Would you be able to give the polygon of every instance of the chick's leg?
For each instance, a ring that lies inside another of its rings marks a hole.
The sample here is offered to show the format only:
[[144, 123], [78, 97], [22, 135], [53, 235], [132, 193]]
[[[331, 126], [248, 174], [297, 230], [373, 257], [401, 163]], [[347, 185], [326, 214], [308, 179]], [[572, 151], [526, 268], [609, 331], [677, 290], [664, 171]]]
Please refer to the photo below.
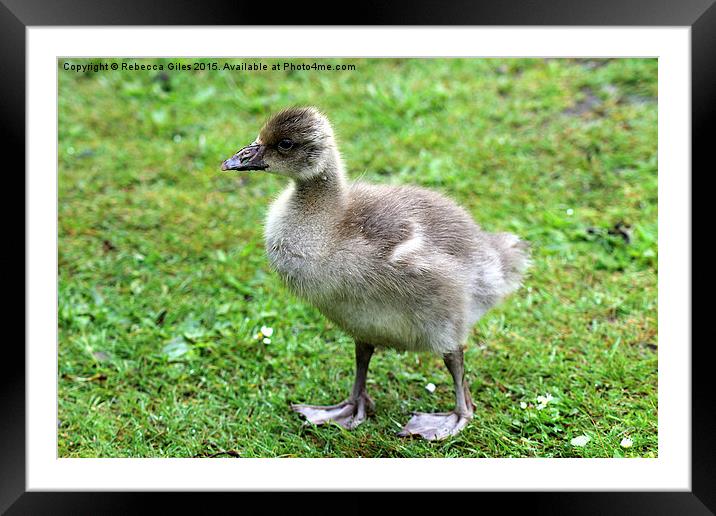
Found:
[[474, 407], [467, 383], [464, 377], [464, 369], [463, 350], [460, 350], [443, 355], [444, 362], [450, 372], [454, 382], [456, 401], [455, 409], [451, 412], [443, 413], [415, 413], [398, 435], [402, 437], [418, 436], [428, 440], [441, 440], [458, 433], [468, 424], [473, 415]]
[[366, 391], [366, 381], [368, 368], [374, 349], [372, 345], [361, 343], [356, 343], [355, 353], [356, 357], [356, 375], [351, 395], [347, 400], [338, 404], [329, 406], [321, 406], [297, 404], [291, 404], [291, 409], [303, 415], [308, 422], [318, 425], [333, 422], [347, 429], [353, 429], [365, 420], [374, 410], [374, 403]]

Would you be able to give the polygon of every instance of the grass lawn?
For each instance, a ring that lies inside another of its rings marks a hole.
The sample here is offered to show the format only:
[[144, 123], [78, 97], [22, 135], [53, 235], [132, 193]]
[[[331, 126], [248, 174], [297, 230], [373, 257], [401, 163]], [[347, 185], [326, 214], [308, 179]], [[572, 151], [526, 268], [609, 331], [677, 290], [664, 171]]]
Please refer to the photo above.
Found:
[[[342, 60], [357, 67], [351, 71], [107, 71], [80, 73], [59, 69], [59, 355], [58, 454], [65, 457], [656, 457], [657, 451], [657, 65], [656, 59], [582, 60], [498, 59]], [[266, 117], [281, 107], [317, 104], [332, 120], [351, 177], [378, 183], [422, 185], [445, 193], [466, 207], [486, 230], [514, 232], [533, 244], [534, 264], [524, 287], [477, 323], [466, 346], [466, 370], [477, 410], [471, 425], [459, 435], [437, 444], [394, 436], [413, 411], [450, 410], [453, 403], [452, 382], [439, 356], [378, 351], [370, 367], [368, 388], [377, 405], [377, 414], [351, 433], [338, 427], [305, 427], [288, 402], [333, 403], [347, 397], [353, 378], [353, 342], [315, 309], [291, 296], [269, 269], [263, 248], [262, 224], [270, 201], [286, 186], [286, 180], [273, 175], [219, 172], [220, 161], [253, 140]], [[261, 325], [274, 328], [270, 345], [254, 338]], [[591, 438], [583, 447], [571, 443], [579, 435]], [[192, 63], [177, 59], [144, 63]]]

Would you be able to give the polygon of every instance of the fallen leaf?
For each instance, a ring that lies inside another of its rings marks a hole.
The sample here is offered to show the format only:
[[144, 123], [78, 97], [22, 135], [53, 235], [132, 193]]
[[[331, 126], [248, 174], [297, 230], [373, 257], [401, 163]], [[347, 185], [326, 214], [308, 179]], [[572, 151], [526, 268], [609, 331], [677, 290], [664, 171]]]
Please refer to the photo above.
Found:
[[106, 239], [104, 239], [102, 244], [104, 252], [108, 252], [113, 251], [117, 249], [115, 245], [110, 241]]
[[183, 337], [175, 337], [163, 347], [162, 352], [171, 360], [179, 358], [189, 352], [191, 348], [184, 339]]

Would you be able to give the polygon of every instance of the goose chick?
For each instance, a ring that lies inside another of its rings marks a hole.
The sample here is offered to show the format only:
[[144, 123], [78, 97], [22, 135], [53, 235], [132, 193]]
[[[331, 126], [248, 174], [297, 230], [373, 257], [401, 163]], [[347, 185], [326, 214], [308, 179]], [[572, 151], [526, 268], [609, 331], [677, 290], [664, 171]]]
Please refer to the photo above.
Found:
[[334, 422], [350, 430], [360, 424], [375, 408], [365, 389], [369, 361], [376, 347], [392, 347], [400, 350], [427, 351], [441, 355], [455, 383], [456, 406], [452, 412], [435, 414], [415, 413], [399, 434], [434, 440], [457, 434], [471, 420], [474, 408], [464, 375], [463, 347], [471, 327], [488, 309], [518, 288], [530, 260], [526, 243], [510, 233], [487, 233], [480, 228], [466, 211], [439, 193], [417, 187], [373, 185], [359, 182], [348, 183], [330, 122], [315, 107], [285, 109], [267, 120], [255, 141], [222, 163], [222, 170], [261, 170], [291, 178], [291, 184], [271, 205], [265, 227], [265, 246], [271, 266], [295, 294], [311, 303], [355, 339], [356, 377], [349, 399], [333, 406], [292, 405], [293, 409], [314, 424]]

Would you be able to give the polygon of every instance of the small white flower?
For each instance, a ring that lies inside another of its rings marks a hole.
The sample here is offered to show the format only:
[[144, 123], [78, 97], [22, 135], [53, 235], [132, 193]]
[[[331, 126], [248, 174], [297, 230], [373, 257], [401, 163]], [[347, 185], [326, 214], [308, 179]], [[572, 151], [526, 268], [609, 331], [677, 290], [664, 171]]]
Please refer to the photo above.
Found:
[[567, 215], [573, 215], [574, 211], [572, 208], [570, 208], [566, 210]]
[[632, 438], [626, 437], [622, 439], [620, 443], [620, 446], [624, 448], [630, 448], [633, 444]]
[[269, 344], [271, 343], [271, 339], [267, 337], [263, 338], [262, 342], [265, 344]]
[[262, 334], [266, 337], [271, 337], [273, 333], [273, 328], [264, 326], [262, 326], [260, 330], [261, 334]]
[[545, 396], [539, 396], [536, 398], [537, 402], [541, 405], [546, 405], [553, 400], [553, 397], [550, 393], [546, 393]]
[[433, 393], [435, 392], [436, 388], [435, 384], [431, 383], [428, 383], [425, 387], [428, 392]]
[[546, 406], [546, 404], [541, 403], [536, 406], [536, 408], [539, 410], [543, 410]]
[[524, 402], [520, 402], [520, 406], [522, 409], [526, 409], [528, 405], [527, 404], [527, 403], [523, 401]]
[[579, 435], [581, 436], [576, 437], [571, 440], [571, 444], [574, 446], [578, 447], [582, 447], [586, 445], [591, 439], [589, 436], [583, 435]]

